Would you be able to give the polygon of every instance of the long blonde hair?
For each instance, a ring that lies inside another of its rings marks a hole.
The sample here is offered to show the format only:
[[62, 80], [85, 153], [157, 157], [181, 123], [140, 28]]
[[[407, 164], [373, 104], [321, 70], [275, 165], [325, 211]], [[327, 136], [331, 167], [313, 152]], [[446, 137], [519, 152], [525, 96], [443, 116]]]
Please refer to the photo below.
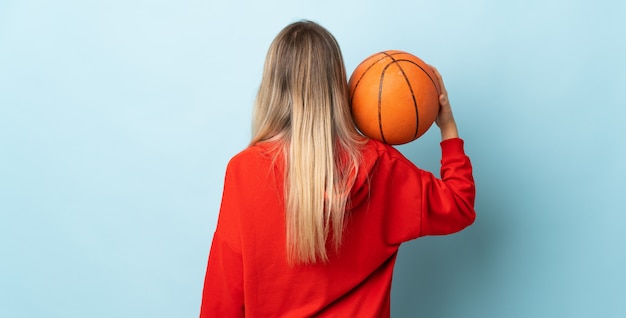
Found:
[[332, 241], [332, 246], [336, 252], [341, 244], [346, 209], [349, 205], [349, 196], [358, 168], [360, 157], [360, 147], [365, 139], [357, 132], [350, 113], [347, 81], [343, 59], [337, 40], [325, 29], [312, 21], [300, 21], [288, 25], [276, 36], [268, 51], [254, 112], [251, 144], [272, 139], [278, 140], [279, 148], [285, 159], [284, 197], [285, 202], [287, 258], [290, 264], [324, 262], [328, 261], [327, 243]]

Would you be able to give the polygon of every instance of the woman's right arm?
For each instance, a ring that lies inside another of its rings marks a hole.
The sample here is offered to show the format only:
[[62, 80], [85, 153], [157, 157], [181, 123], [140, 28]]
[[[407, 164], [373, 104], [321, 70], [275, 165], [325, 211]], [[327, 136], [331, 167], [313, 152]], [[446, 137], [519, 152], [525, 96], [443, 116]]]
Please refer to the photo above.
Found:
[[431, 174], [424, 174], [422, 184], [424, 203], [422, 217], [421, 235], [436, 235], [449, 234], [460, 230], [473, 223], [475, 219], [474, 203], [475, 197], [475, 186], [473, 178], [472, 168], [469, 158], [464, 154], [463, 140], [459, 139], [458, 129], [452, 113], [447, 91], [441, 75], [436, 68], [431, 66], [437, 78], [441, 92], [439, 97], [440, 107], [436, 120], [436, 124], [440, 128], [442, 141], [441, 179], [434, 178]]

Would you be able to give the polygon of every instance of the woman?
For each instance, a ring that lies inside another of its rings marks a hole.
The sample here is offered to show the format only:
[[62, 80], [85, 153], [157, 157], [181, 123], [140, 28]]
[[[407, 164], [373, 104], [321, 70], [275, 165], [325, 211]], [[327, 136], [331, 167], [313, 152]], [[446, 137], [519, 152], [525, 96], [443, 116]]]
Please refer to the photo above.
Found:
[[388, 317], [390, 312], [390, 292], [392, 272], [400, 243], [426, 235], [442, 235], [457, 232], [473, 223], [475, 190], [469, 158], [465, 155], [441, 76], [435, 71], [442, 88], [440, 111], [436, 120], [442, 136], [442, 155], [441, 180], [417, 167], [391, 146], [363, 137], [358, 133], [350, 116], [347, 81], [340, 49], [334, 37], [319, 25], [308, 20], [290, 24], [280, 32], [269, 48], [255, 107], [252, 140], [249, 147], [231, 159], [227, 168], [221, 208], [210, 252], [202, 299], [200, 317]]

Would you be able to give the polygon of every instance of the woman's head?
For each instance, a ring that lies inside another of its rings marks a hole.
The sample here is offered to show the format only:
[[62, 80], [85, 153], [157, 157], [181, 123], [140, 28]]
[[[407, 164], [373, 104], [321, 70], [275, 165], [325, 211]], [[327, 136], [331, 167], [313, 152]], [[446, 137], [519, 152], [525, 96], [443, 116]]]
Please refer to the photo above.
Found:
[[290, 135], [300, 123], [309, 122], [313, 125], [330, 126], [334, 134], [345, 135], [355, 132], [349, 109], [347, 80], [341, 51], [337, 42], [331, 33], [318, 24], [310, 21], [300, 21], [288, 25], [276, 36], [267, 53], [262, 80], [257, 97], [253, 126], [253, 143], [281, 135]]
[[336, 250], [340, 245], [344, 221], [344, 213], [349, 199], [347, 195], [353, 183], [358, 167], [362, 138], [357, 132], [350, 113], [346, 75], [340, 49], [334, 37], [320, 25], [309, 21], [301, 21], [289, 25], [278, 34], [269, 48], [255, 107], [252, 144], [271, 139], [275, 140], [285, 159], [284, 191], [287, 247], [287, 257], [290, 263], [308, 263], [328, 260], [326, 245], [332, 227], [332, 240]]

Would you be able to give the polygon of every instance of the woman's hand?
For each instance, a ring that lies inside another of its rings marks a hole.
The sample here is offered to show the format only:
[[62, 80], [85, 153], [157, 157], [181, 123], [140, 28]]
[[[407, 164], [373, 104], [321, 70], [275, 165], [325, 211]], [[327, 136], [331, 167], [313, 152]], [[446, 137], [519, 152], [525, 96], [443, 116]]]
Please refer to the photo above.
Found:
[[439, 102], [440, 106], [439, 111], [437, 117], [435, 121], [437, 125], [441, 131], [442, 140], [454, 138], [458, 138], [458, 131], [452, 112], [449, 100], [447, 91], [444, 85], [443, 79], [438, 71], [435, 67], [431, 66], [435, 74], [441, 90], [439, 98]]

